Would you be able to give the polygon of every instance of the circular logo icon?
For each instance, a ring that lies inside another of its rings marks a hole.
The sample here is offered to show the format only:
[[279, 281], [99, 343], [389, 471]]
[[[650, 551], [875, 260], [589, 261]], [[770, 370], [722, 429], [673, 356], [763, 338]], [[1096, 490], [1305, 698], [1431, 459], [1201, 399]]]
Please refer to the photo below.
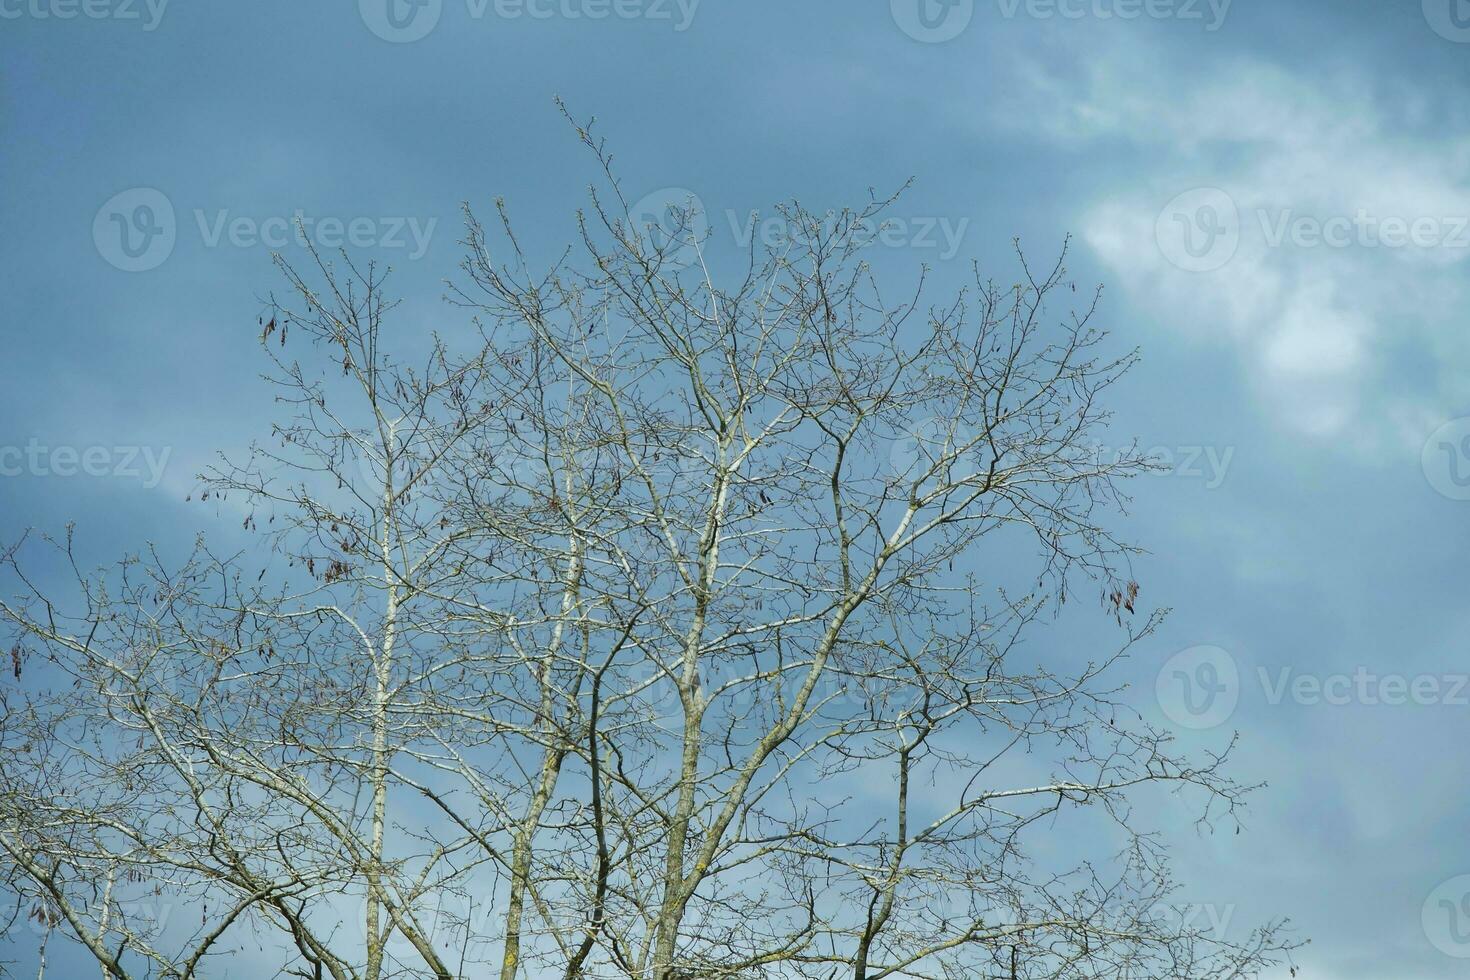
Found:
[[1470, 43], [1470, 0], [1423, 0], [1423, 13], [1430, 27], [1440, 36], [1457, 43]]
[[1217, 270], [1229, 262], [1238, 248], [1240, 236], [1239, 213], [1233, 199], [1222, 189], [1207, 187], [1187, 191], [1173, 198], [1158, 215], [1155, 229], [1156, 241], [1164, 258], [1180, 269], [1192, 272], [1205, 272]]
[[1421, 913], [1421, 922], [1425, 935], [1436, 949], [1450, 957], [1460, 959], [1470, 958], [1470, 875], [1460, 875], [1443, 883], [1433, 890], [1425, 900]]
[[114, 267], [127, 272], [140, 272], [156, 268], [170, 256], [176, 243], [177, 231], [174, 208], [167, 196], [154, 188], [133, 188], [114, 195], [98, 211], [93, 222], [93, 239], [99, 254]]
[[959, 35], [969, 26], [974, 14], [975, 0], [890, 0], [892, 17], [899, 28], [910, 37], [918, 41], [928, 43], [939, 43], [951, 40]]
[[408, 43], [422, 39], [435, 29], [441, 17], [443, 0], [359, 0], [358, 6], [362, 20], [373, 34], [386, 41], [394, 43]]
[[1470, 417], [1461, 417], [1445, 423], [1435, 430], [1424, 444], [1421, 455], [1421, 465], [1426, 478], [1432, 488], [1441, 495], [1454, 500], [1470, 500]]
[[685, 188], [673, 187], [656, 190], [642, 197], [629, 208], [628, 217], [631, 229], [642, 238], [644, 246], [654, 254], [663, 256], [663, 264], [666, 268], [679, 269], [690, 267], [699, 261], [699, 250], [709, 234], [709, 223], [703, 203], [696, 193]]
[[1239, 673], [1235, 660], [1227, 651], [1215, 646], [1194, 646], [1177, 653], [1164, 664], [1156, 678], [1156, 698], [1163, 712], [1173, 722], [1185, 728], [1199, 730], [1214, 728], [1228, 720], [1237, 706], [1240, 693]]

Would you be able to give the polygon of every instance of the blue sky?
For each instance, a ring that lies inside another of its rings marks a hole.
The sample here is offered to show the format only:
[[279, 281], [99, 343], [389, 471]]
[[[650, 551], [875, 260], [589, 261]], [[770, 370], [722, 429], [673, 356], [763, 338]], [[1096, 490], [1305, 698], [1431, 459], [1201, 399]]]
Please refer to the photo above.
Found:
[[[1165, 800], [1154, 819], [1172, 838], [1188, 895], [1245, 923], [1288, 913], [1312, 944], [1297, 957], [1306, 978], [1421, 980], [1464, 976], [1470, 944], [1470, 814], [1463, 764], [1470, 727], [1470, 614], [1463, 599], [1470, 484], [1470, 4], [1460, 0], [923, 0], [799, 0], [460, 0], [328, 2], [187, 3], [183, 0], [0, 0], [5, 291], [0, 306], [0, 533], [77, 521], [85, 556], [99, 561], [147, 539], [177, 545], [202, 530], [228, 542], [239, 528], [183, 499], [216, 450], [238, 450], [269, 423], [269, 395], [257, 379], [256, 312], [280, 281], [269, 254], [305, 255], [282, 230], [299, 211], [325, 246], [342, 242], [394, 265], [403, 331], [455, 330], [463, 318], [439, 298], [460, 257], [460, 201], [488, 210], [502, 196], [531, 250], [548, 257], [570, 240], [594, 166], [552, 104], [557, 94], [608, 137], [629, 199], [695, 194], [717, 243], [737, 251], [747, 211], [794, 197], [818, 211], [917, 181], [891, 212], [900, 228], [873, 248], [881, 273], [901, 278], [929, 263], [936, 296], [964, 282], [972, 259], [1005, 280], [1012, 237], [1044, 260], [1070, 235], [1076, 280], [1106, 284], [1100, 320], [1145, 359], [1117, 396], [1117, 435], [1156, 449], [1167, 471], [1138, 481], [1126, 534], [1150, 550], [1135, 569], [1149, 603], [1174, 609], [1164, 629], [1128, 665], [1139, 706], [1203, 748], [1242, 734], [1236, 774], [1265, 781], [1241, 836], [1203, 837]], [[1081, 627], [1063, 623], [1056, 642], [1083, 642]]]

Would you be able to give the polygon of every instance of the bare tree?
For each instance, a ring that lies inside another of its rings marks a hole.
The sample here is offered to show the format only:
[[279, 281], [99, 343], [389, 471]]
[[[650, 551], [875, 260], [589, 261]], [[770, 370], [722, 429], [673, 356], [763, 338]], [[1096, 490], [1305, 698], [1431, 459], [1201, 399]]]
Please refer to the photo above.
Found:
[[[828, 216], [783, 206], [786, 241], [751, 253], [732, 283], [717, 284], [688, 209], [656, 228], [632, 222], [600, 142], [579, 128], [607, 177], [580, 221], [585, 262], [533, 273], [500, 207], [495, 235], [467, 213], [467, 259], [449, 297], [473, 313], [473, 330], [417, 348], [385, 327], [392, 309], [375, 269], [318, 261], [310, 276], [283, 264], [293, 294], [271, 304], [260, 334], [284, 417], [263, 445], [202, 475], [199, 496], [242, 521], [261, 547], [222, 557], [202, 543], [180, 564], [148, 550], [94, 574], [76, 567], [70, 539], [27, 538], [3, 555], [10, 582], [0, 613], [16, 634], [0, 732], [0, 863], [21, 924], [80, 943], [109, 978], [206, 977], [237, 955], [276, 975], [373, 980], [389, 977], [856, 977], [1250, 977], [1291, 949], [1277, 922], [1236, 935], [1207, 933], [1180, 915], [1161, 847], [1132, 804], [1151, 785], [1196, 795], [1202, 822], [1231, 821], [1245, 792], [1213, 754], [1193, 760], [1122, 704], [1106, 674], [1159, 620], [1136, 609], [1128, 548], [1104, 524], [1124, 504], [1117, 483], [1148, 468], [1140, 455], [1095, 453], [1105, 393], [1134, 363], [1092, 325], [1096, 294], [1070, 314], [1058, 308], [1075, 291], [1061, 262], [1004, 285], [985, 280], [941, 306], [925, 305], [921, 287], [890, 300], [862, 258], [863, 235], [889, 200]], [[1078, 592], [1103, 594], [1097, 653], [1061, 656], [1036, 647], [1037, 628]], [[79, 584], [64, 600], [45, 585], [61, 570]]]

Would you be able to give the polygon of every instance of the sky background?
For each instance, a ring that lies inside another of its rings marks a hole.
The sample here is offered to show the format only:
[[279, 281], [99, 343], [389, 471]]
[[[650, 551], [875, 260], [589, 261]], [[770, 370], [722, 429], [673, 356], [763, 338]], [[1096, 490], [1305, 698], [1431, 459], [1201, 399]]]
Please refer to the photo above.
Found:
[[[237, 522], [184, 501], [201, 466], [265, 433], [272, 412], [256, 341], [262, 299], [282, 286], [269, 243], [300, 210], [319, 239], [392, 264], [403, 336], [463, 328], [462, 314], [439, 299], [461, 256], [461, 201], [487, 215], [502, 196], [533, 254], [550, 257], [570, 240], [594, 165], [552, 103], [557, 94], [608, 137], [629, 200], [695, 195], [717, 248], [736, 254], [746, 212], [794, 197], [818, 211], [916, 182], [889, 214], [902, 229], [873, 248], [881, 274], [906, 283], [927, 263], [936, 300], [966, 282], [972, 261], [1003, 282], [1014, 278], [1013, 237], [1037, 263], [1051, 260], [1069, 234], [1073, 278], [1106, 284], [1098, 320], [1145, 359], [1115, 396], [1117, 442], [1155, 450], [1167, 471], [1138, 481], [1124, 535], [1150, 549], [1134, 569], [1148, 603], [1173, 612], [1124, 669], [1140, 709], [1203, 749], [1241, 733], [1235, 775], [1264, 782], [1240, 836], [1196, 834], [1187, 809], [1163, 803], [1150, 817], [1173, 842], [1185, 894], [1239, 929], [1284, 914], [1313, 942], [1296, 956], [1301, 976], [1323, 980], [1425, 980], [1464, 976], [1470, 964], [1470, 683], [1465, 557], [1470, 518], [1470, 4], [1460, 0], [786, 0], [422, 0], [264, 0], [234, 5], [130, 0], [0, 0], [1, 181], [0, 538], [76, 520], [83, 557], [100, 562], [146, 541], [235, 540]], [[1052, 641], [1085, 645], [1088, 630], [1069, 620]], [[278, 242], [287, 259], [306, 255], [288, 236]]]

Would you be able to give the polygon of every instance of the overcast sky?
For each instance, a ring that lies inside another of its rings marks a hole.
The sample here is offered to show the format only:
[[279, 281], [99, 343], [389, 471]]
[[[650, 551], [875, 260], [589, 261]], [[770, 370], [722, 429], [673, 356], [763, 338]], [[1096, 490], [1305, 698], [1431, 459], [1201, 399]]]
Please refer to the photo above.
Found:
[[[460, 201], [488, 210], [501, 196], [537, 255], [571, 241], [593, 165], [552, 103], [557, 94], [609, 138], [629, 200], [698, 199], [717, 247], [738, 252], [750, 211], [793, 197], [820, 211], [916, 180], [873, 250], [881, 273], [904, 283], [928, 263], [936, 298], [965, 280], [971, 262], [1008, 281], [1013, 237], [1037, 260], [1051, 258], [1071, 234], [1074, 278], [1106, 285], [1099, 320], [1145, 359], [1117, 395], [1117, 440], [1135, 436], [1167, 469], [1137, 483], [1124, 535], [1151, 550], [1135, 569], [1149, 604], [1173, 608], [1166, 626], [1125, 668], [1141, 709], [1204, 749], [1241, 737], [1236, 776], [1263, 781], [1240, 837], [1197, 835], [1184, 807], [1151, 816], [1172, 839], [1188, 895], [1237, 927], [1287, 913], [1312, 943], [1297, 957], [1304, 977], [1326, 980], [1425, 980], [1465, 976], [1470, 957], [1470, 752], [1470, 613], [1464, 585], [1470, 516], [1470, 3], [1460, 0], [564, 0], [258, 0], [244, 4], [149, 0], [0, 0], [4, 236], [0, 236], [0, 535], [76, 521], [86, 557], [102, 560], [146, 540], [234, 539], [237, 522], [183, 502], [201, 465], [267, 431], [271, 395], [257, 379], [256, 313], [279, 281], [269, 253], [304, 254], [286, 229], [298, 211], [319, 241], [392, 263], [405, 337], [464, 325], [439, 297], [460, 256]], [[1065, 623], [1058, 642], [1085, 642], [1085, 630]]]

